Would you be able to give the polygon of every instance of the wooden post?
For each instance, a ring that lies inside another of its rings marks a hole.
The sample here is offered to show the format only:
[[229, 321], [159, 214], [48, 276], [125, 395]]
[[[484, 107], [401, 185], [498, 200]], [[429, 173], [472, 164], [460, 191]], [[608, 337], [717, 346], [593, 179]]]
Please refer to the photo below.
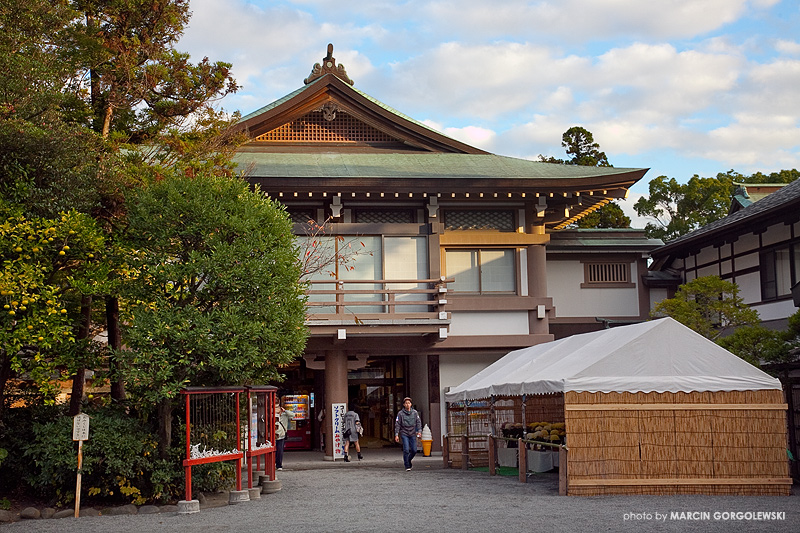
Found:
[[527, 482], [527, 450], [522, 438], [518, 438], [518, 460], [519, 480], [522, 484]]
[[79, 517], [80, 504], [81, 492], [82, 476], [81, 472], [82, 466], [82, 448], [83, 440], [79, 440], [78, 443], [77, 472], [76, 490], [75, 499], [75, 504], [74, 517], [77, 518]]
[[468, 470], [469, 466], [469, 437], [465, 434], [462, 438], [462, 470]]
[[488, 435], [487, 438], [488, 442], [489, 466], [489, 476], [496, 476], [496, 443], [495, 439], [493, 435]]
[[443, 443], [444, 445], [442, 453], [443, 459], [443, 468], [450, 468], [449, 453], [449, 447], [450, 441], [448, 435], [443, 435]]
[[568, 479], [567, 475], [568, 461], [568, 452], [566, 447], [563, 446], [559, 448], [559, 495], [566, 496], [568, 493]]

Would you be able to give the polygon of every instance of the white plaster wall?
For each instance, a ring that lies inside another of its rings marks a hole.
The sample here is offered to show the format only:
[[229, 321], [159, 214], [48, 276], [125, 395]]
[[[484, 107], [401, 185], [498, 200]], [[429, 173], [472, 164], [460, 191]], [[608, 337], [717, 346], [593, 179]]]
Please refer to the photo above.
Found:
[[451, 313], [451, 322], [449, 332], [449, 336], [470, 335], [529, 335], [528, 311], [459, 311]]
[[657, 303], [667, 298], [668, 292], [666, 288], [652, 288], [650, 291], [650, 311], [654, 308]]
[[781, 223], [768, 227], [766, 231], [762, 235], [762, 244], [765, 246], [782, 242], [790, 239], [791, 238], [789, 227]]
[[753, 267], [759, 266], [760, 262], [760, 258], [758, 253], [749, 253], [735, 259], [736, 270], [741, 270]]
[[704, 267], [698, 270], [698, 277], [701, 277], [715, 275], [719, 275], [719, 268], [718, 264], [708, 266]]
[[[553, 298], [557, 317], [618, 316], [639, 316], [639, 303], [637, 288], [595, 288], [587, 289], [580, 286], [584, 279], [584, 266], [578, 261], [549, 261], [547, 265], [548, 295]], [[631, 263], [631, 279], [638, 280], [636, 264]]]
[[753, 306], [753, 309], [757, 310], [762, 321], [781, 319], [789, 317], [797, 311], [797, 309], [794, 305], [792, 300], [782, 300], [775, 302], [771, 302], [760, 305]]
[[749, 234], [740, 235], [737, 240], [734, 244], [734, 249], [736, 254], [744, 253], [744, 252], [756, 249], [759, 247], [759, 236], [751, 233], [747, 233]]
[[752, 304], [761, 301], [760, 278], [760, 272], [754, 272], [736, 278], [736, 283], [739, 288], [739, 294], [745, 304]]
[[712, 246], [701, 249], [697, 256], [697, 264], [703, 264], [711, 262], [716, 262], [719, 258], [719, 253], [717, 248]]
[[446, 432], [446, 408], [444, 395], [444, 391], [449, 387], [456, 387], [474, 375], [487, 367], [505, 355], [505, 353], [496, 355], [486, 354], [453, 354], [441, 355], [439, 359], [440, 387], [441, 385], [440, 396], [442, 428], [442, 433]]

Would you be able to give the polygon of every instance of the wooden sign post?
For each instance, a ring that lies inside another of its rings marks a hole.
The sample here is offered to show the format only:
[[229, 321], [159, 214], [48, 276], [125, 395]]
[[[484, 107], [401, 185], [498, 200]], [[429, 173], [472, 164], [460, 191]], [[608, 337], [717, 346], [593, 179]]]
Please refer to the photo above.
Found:
[[84, 440], [88, 440], [89, 426], [89, 421], [90, 417], [84, 413], [82, 413], [75, 416], [73, 420], [73, 441], [78, 441], [77, 481], [76, 482], [75, 507], [74, 517], [78, 518], [79, 516], [81, 489], [82, 451], [82, 445]]

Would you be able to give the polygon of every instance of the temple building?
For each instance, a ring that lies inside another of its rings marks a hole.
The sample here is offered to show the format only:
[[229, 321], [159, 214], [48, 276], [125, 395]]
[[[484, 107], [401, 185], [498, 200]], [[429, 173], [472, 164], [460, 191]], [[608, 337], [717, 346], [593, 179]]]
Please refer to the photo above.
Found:
[[[572, 223], [613, 200], [626, 197], [628, 190], [648, 169], [574, 166], [537, 162], [492, 154], [439, 133], [355, 88], [344, 67], [336, 63], [331, 44], [326, 57], [314, 67], [301, 88], [243, 117], [238, 125], [252, 139], [238, 151], [236, 160], [249, 181], [286, 206], [308, 265], [310, 284], [307, 324], [311, 333], [302, 359], [286, 369], [287, 381], [279, 386], [286, 398], [311, 397], [306, 421], [299, 420], [286, 448], [317, 448], [330, 423], [316, 419], [323, 409], [330, 414], [332, 404], [355, 403], [365, 429], [364, 440], [393, 443], [393, 419], [408, 395], [434, 434], [434, 451], [441, 449], [445, 388], [455, 386], [512, 350], [621, 322], [645, 321], [650, 311], [649, 291], [641, 282], [648, 252], [662, 242], [645, 239], [640, 230], [574, 230]], [[324, 444], [326, 457], [334, 457], [330, 437]]]

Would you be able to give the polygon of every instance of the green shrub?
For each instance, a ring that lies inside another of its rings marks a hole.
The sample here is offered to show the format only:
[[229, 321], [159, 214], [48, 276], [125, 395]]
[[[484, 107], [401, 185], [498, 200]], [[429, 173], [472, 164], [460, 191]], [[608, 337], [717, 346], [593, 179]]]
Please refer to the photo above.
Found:
[[[179, 461], [159, 461], [154, 454], [157, 446], [156, 438], [146, 425], [136, 418], [114, 408], [103, 408], [86, 413], [91, 416], [89, 438], [83, 446], [82, 483], [88, 497], [141, 504], [150, 501], [164, 501], [172, 498], [182, 485], [182, 474]], [[24, 455], [32, 465], [28, 480], [31, 489], [42, 496], [55, 497], [60, 504], [73, 500], [77, 469], [77, 443], [72, 441], [72, 417], [61, 416], [49, 421], [36, 421], [32, 426], [33, 439], [24, 447]]]

